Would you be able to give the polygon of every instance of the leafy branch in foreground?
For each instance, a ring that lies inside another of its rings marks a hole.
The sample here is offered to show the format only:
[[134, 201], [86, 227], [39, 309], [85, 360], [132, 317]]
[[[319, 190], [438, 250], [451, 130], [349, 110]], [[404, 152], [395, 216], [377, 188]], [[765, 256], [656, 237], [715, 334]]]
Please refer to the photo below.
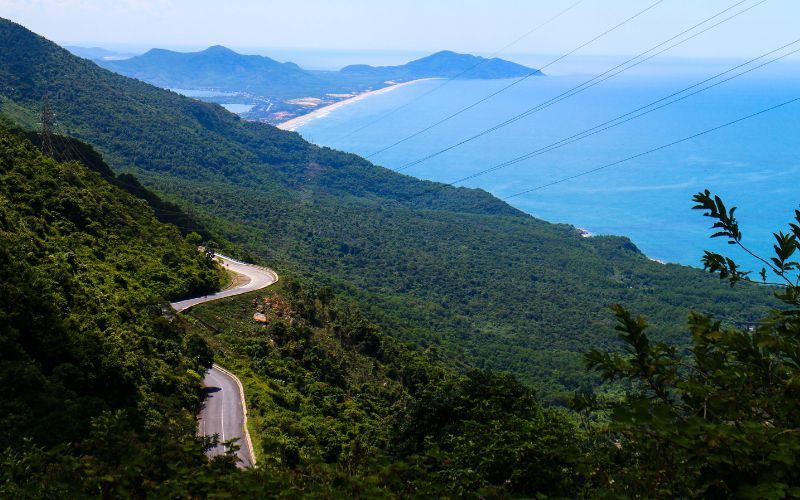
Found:
[[[613, 306], [620, 338], [624, 345], [624, 353], [610, 353], [594, 350], [586, 355], [586, 364], [607, 380], [618, 379], [628, 383], [629, 391], [623, 401], [611, 406], [612, 423], [608, 429], [606, 454], [597, 453], [593, 473], [600, 489], [614, 496], [639, 497], [722, 497], [771, 498], [800, 497], [800, 309], [800, 295], [797, 280], [798, 263], [790, 260], [795, 252], [800, 231], [800, 212], [796, 212], [791, 234], [775, 233], [774, 257], [768, 259], [754, 254], [742, 244], [742, 234], [732, 208], [728, 210], [722, 200], [706, 191], [695, 196], [696, 207], [715, 220], [713, 237], [724, 237], [758, 259], [782, 281], [775, 294], [784, 306], [772, 310], [759, 325], [742, 329], [728, 328], [707, 314], [691, 313], [688, 324], [693, 344], [687, 352], [681, 352], [662, 342], [652, 343], [645, 332], [647, 325], [643, 318], [635, 318], [621, 306]], [[734, 285], [739, 281], [750, 281], [731, 258], [706, 251], [705, 267]]]
[[[798, 248], [798, 238], [800, 238], [800, 210], [795, 210], [795, 223], [789, 223], [791, 232], [786, 234], [781, 231], [772, 234], [777, 243], [772, 246], [776, 255], [767, 259], [758, 255], [742, 244], [742, 234], [734, 214], [736, 206], [728, 210], [719, 196], [712, 197], [709, 189], [695, 195], [693, 199], [697, 204], [692, 208], [706, 211], [703, 215], [717, 220], [711, 228], [719, 230], [710, 236], [713, 238], [724, 237], [728, 238], [728, 244], [737, 245], [747, 253], [764, 264], [759, 274], [763, 283], [767, 284], [767, 269], [782, 279], [783, 283], [768, 283], [783, 286], [798, 286], [798, 276], [794, 276], [794, 282], [790, 275], [792, 271], [800, 270], [800, 262], [789, 260]], [[728, 279], [732, 287], [738, 280], [753, 281], [747, 277], [751, 271], [742, 271], [732, 259], [713, 252], [706, 251], [703, 258], [703, 262], [706, 269], [713, 273], [719, 274], [721, 279]]]

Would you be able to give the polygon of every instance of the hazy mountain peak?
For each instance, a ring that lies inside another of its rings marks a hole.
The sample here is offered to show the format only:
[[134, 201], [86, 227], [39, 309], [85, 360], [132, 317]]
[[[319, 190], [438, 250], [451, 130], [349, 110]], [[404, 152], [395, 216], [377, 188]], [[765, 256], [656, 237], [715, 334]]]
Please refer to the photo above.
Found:
[[211, 46], [201, 52], [212, 53], [224, 53], [228, 54], [241, 55], [234, 51], [222, 45], [215, 45]]
[[443, 50], [409, 62], [403, 65], [374, 67], [366, 65], [353, 65], [343, 68], [342, 72], [364, 74], [374, 73], [380, 74], [387, 78], [400, 79], [409, 79], [431, 77], [484, 79], [521, 77], [533, 74], [542, 74], [538, 70], [498, 58], [487, 59], [483, 57], [469, 54], [464, 54], [449, 50]]

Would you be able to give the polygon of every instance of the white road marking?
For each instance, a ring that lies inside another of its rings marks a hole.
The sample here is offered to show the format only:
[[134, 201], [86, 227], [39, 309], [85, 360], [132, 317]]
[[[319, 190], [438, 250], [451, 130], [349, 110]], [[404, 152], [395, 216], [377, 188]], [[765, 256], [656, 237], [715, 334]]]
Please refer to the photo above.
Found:
[[224, 390], [220, 390], [221, 396], [220, 408], [221, 414], [221, 434], [222, 440], [224, 443], [225, 439], [224, 415], [225, 414], [224, 401], [224, 396], [225, 392]]

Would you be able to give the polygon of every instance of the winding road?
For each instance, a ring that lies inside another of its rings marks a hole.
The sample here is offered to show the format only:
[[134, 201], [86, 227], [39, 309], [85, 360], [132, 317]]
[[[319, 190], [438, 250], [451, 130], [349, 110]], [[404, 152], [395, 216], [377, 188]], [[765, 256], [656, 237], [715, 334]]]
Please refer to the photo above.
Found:
[[238, 286], [221, 291], [213, 294], [171, 303], [171, 305], [176, 311], [181, 312], [199, 304], [223, 298], [237, 295], [261, 289], [266, 287], [278, 281], [278, 275], [272, 270], [249, 264], [244, 263], [219, 254], [215, 254], [215, 258], [220, 262], [222, 266], [228, 270], [243, 276], [248, 280]]
[[[246, 407], [243, 389], [239, 380], [231, 373], [216, 364], [205, 374], [204, 381], [205, 398], [198, 419], [198, 434], [205, 436], [218, 434], [220, 442], [237, 438], [240, 448], [237, 454], [239, 461], [237, 465], [242, 468], [252, 467], [255, 463], [251, 442], [246, 427]], [[170, 303], [176, 311], [181, 312], [202, 303], [262, 289], [278, 281], [278, 275], [272, 270], [241, 262], [219, 254], [214, 255], [223, 267], [241, 276], [241, 281], [237, 286], [206, 296]], [[208, 451], [209, 458], [225, 453], [225, 448], [220, 444]]]

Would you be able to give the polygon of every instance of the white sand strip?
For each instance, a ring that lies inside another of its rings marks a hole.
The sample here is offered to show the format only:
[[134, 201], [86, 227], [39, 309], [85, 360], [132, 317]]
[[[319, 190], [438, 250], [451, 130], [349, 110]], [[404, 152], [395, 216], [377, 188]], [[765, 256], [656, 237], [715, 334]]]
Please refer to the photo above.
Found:
[[424, 81], [440, 79], [438, 78], [424, 78], [392, 85], [379, 89], [362, 93], [350, 98], [323, 107], [306, 114], [291, 119], [276, 125], [280, 129], [293, 131], [312, 120], [326, 115], [330, 112], [334, 110], [364, 99], [370, 96], [379, 94], [389, 92], [397, 88], [413, 84]]

